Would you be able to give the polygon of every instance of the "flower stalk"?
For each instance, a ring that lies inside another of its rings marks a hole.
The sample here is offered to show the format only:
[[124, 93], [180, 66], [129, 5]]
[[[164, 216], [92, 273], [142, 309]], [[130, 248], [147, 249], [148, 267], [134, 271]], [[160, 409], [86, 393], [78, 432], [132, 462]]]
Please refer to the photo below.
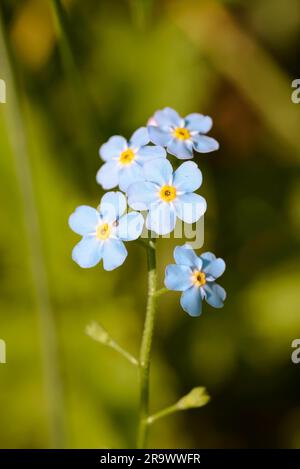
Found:
[[198, 386], [192, 389], [188, 394], [184, 396], [180, 399], [174, 404], [163, 409], [152, 415], [147, 418], [148, 425], [150, 425], [159, 419], [179, 411], [185, 410], [193, 408], [199, 408], [206, 405], [210, 401], [210, 397], [207, 392], [206, 388]]
[[86, 328], [86, 334], [90, 336], [94, 340], [104, 345], [113, 349], [119, 353], [133, 365], [138, 367], [139, 362], [131, 353], [126, 350], [113, 339], [102, 325], [94, 321], [94, 322], [90, 323]]
[[140, 376], [140, 397], [139, 420], [137, 443], [137, 447], [141, 449], [146, 446], [148, 431], [148, 421], [147, 423], [149, 408], [149, 382], [151, 353], [151, 347], [155, 321], [156, 299], [156, 250], [155, 241], [154, 239], [149, 242], [149, 246], [147, 251], [148, 265], [148, 295], [145, 320], [142, 340], [140, 352], [139, 368]]

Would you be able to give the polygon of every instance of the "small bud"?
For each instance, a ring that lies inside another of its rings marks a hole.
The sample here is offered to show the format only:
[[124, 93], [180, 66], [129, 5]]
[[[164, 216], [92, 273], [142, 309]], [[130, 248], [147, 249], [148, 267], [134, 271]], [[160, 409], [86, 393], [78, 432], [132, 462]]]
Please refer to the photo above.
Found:
[[94, 321], [89, 324], [86, 327], [85, 331], [87, 335], [88, 335], [93, 339], [105, 345], [109, 345], [111, 341], [111, 338], [105, 328], [97, 322]]
[[188, 394], [184, 396], [176, 403], [176, 407], [181, 410], [192, 408], [196, 408], [201, 407], [205, 405], [210, 401], [210, 397], [204, 387], [194, 387]]

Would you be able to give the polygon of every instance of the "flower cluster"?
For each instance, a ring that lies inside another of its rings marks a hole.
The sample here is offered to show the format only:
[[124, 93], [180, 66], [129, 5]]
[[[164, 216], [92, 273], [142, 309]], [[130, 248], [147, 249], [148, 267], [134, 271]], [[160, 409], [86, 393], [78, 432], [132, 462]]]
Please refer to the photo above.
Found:
[[[123, 264], [127, 256], [127, 251], [123, 241], [133, 241], [140, 237], [144, 227], [159, 235], [166, 235], [174, 230], [177, 218], [185, 223], [195, 223], [205, 214], [207, 204], [204, 198], [195, 192], [200, 188], [202, 181], [202, 173], [195, 162], [185, 161], [174, 171], [167, 153], [181, 160], [191, 160], [194, 156], [194, 152], [207, 153], [218, 149], [220, 144], [214, 139], [206, 135], [212, 127], [212, 121], [210, 117], [195, 113], [182, 118], [174, 109], [166, 108], [157, 112], [149, 119], [147, 127], [142, 127], [135, 131], [128, 142], [123, 136], [113, 136], [100, 147], [99, 153], [104, 163], [98, 171], [96, 179], [105, 191], [119, 187], [119, 191], [110, 191], [104, 195], [97, 209], [86, 206], [79, 206], [69, 219], [69, 225], [74, 232], [82, 236], [82, 240], [73, 248], [72, 259], [83, 268], [93, 267], [103, 259], [104, 270], [112, 270]], [[213, 307], [222, 307], [226, 292], [215, 281], [224, 271], [225, 263], [210, 253], [205, 253], [198, 257], [191, 248], [186, 245], [175, 249], [174, 254], [176, 265], [169, 265], [166, 269], [165, 284], [168, 289], [182, 291], [181, 307], [192, 316], [200, 316], [203, 298]], [[145, 212], [145, 222], [143, 215], [139, 212]]]

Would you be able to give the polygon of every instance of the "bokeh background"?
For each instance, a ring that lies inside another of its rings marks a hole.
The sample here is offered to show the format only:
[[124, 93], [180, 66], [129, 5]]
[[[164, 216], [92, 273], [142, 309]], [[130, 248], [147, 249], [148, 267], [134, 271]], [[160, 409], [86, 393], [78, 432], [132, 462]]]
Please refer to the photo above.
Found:
[[[169, 105], [184, 115], [191, 112], [209, 113], [215, 121], [211, 134], [221, 142], [220, 152], [195, 157], [205, 177], [201, 193], [207, 198], [209, 209], [205, 217], [205, 250], [212, 250], [227, 261], [227, 270], [221, 282], [229, 293], [224, 309], [215, 311], [206, 304], [202, 317], [193, 320], [179, 308], [179, 293], [170, 293], [159, 300], [152, 364], [151, 411], [170, 405], [196, 385], [206, 385], [213, 399], [206, 407], [167, 417], [152, 426], [149, 445], [157, 448], [228, 447], [300, 447], [300, 366], [291, 362], [291, 341], [300, 336], [300, 249], [300, 184], [299, 173], [300, 145], [300, 106], [291, 102], [291, 81], [299, 76], [299, 44], [300, 13], [298, 0], [165, 1], [157, 0], [1, 0], [0, 57], [0, 78], [7, 82], [7, 103], [0, 105], [0, 196], [1, 219], [0, 242], [0, 338], [7, 342], [7, 364], [0, 364], [0, 446], [4, 448], [44, 448], [54, 446], [77, 448], [134, 447], [138, 396], [137, 371], [119, 355], [86, 337], [85, 327], [92, 319], [101, 322], [116, 339], [133, 353], [138, 354], [144, 315], [146, 287], [146, 263], [144, 249], [136, 243], [128, 244], [129, 254], [125, 265], [110, 273], [99, 267], [84, 271], [71, 261], [71, 251], [78, 238], [67, 226], [68, 215], [80, 204], [98, 205], [102, 193], [94, 178], [100, 164], [97, 148], [113, 134], [129, 136], [158, 109]], [[174, 241], [162, 240], [158, 242], [160, 281], [165, 264], [171, 261]]]

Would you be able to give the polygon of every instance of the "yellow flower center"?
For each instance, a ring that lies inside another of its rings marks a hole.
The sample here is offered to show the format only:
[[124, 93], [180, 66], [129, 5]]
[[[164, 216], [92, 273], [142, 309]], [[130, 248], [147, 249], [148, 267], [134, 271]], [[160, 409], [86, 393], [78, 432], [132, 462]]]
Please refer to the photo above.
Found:
[[131, 163], [135, 157], [135, 154], [133, 150], [131, 149], [127, 149], [120, 154], [119, 161], [122, 165], [127, 165]]
[[109, 237], [111, 230], [110, 225], [109, 227], [108, 223], [104, 223], [100, 225], [98, 225], [96, 232], [96, 237], [100, 240], [105, 240]]
[[160, 193], [159, 193], [162, 200], [166, 201], [164, 202], [169, 202], [173, 201], [176, 197], [176, 188], [173, 186], [165, 185], [160, 189]]
[[206, 284], [206, 276], [204, 272], [198, 271], [194, 271], [192, 278], [194, 285], [200, 287]]
[[189, 130], [185, 128], [184, 128], [179, 127], [174, 129], [173, 134], [174, 137], [180, 140], [185, 140], [189, 139], [191, 135], [190, 134]]

